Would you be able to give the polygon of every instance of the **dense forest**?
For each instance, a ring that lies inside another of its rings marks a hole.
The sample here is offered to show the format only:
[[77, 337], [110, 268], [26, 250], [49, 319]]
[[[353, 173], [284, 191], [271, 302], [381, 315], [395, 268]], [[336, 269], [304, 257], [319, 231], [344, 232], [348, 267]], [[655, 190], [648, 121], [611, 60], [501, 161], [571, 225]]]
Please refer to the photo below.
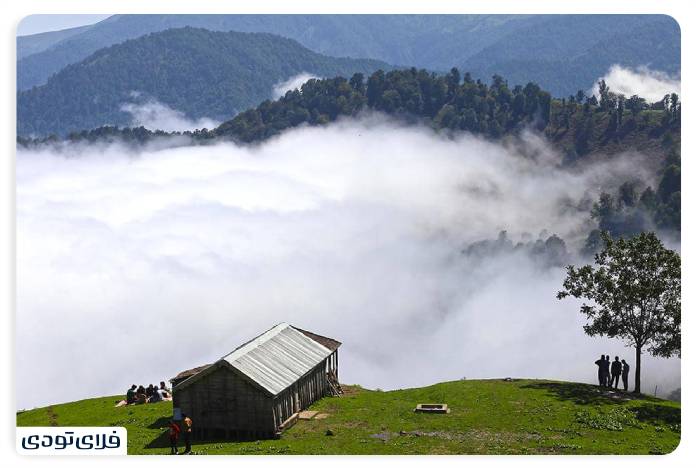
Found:
[[[543, 133], [564, 155], [565, 164], [575, 164], [594, 154], [608, 155], [633, 149], [649, 154], [659, 162], [656, 187], [639, 180], [624, 183], [616, 193], [603, 193], [591, 212], [601, 230], [620, 235], [655, 229], [680, 232], [681, 194], [681, 169], [680, 146], [681, 106], [678, 95], [672, 94], [655, 103], [649, 103], [638, 96], [625, 96], [613, 93], [603, 81], [599, 83], [600, 97], [588, 96], [582, 91], [561, 99], [552, 99], [550, 94], [532, 83], [510, 87], [505, 79], [496, 75], [490, 84], [486, 84], [455, 68], [442, 75], [412, 68], [407, 70], [377, 71], [366, 78], [362, 73], [355, 73], [349, 80], [341, 77], [309, 80], [298, 90], [289, 91], [277, 101], [267, 100], [225, 122], [215, 129], [180, 133], [169, 133], [138, 128], [103, 127], [71, 133], [67, 139], [74, 141], [121, 141], [134, 144], [184, 135], [200, 145], [225, 139], [247, 144], [262, 141], [277, 135], [286, 129], [303, 125], [324, 125], [342, 117], [355, 116], [367, 111], [380, 111], [406, 123], [424, 124], [438, 131], [447, 133], [465, 131], [492, 139], [498, 139], [531, 128]], [[61, 141], [57, 136], [42, 139], [19, 138], [19, 145], [33, 145]], [[600, 239], [598, 229], [589, 236], [586, 247], [588, 254], [598, 248]]]
[[214, 32], [202, 29], [182, 28], [155, 33], [100, 50], [81, 62], [68, 66], [50, 78], [48, 84], [18, 93], [18, 135], [66, 134], [70, 131], [107, 125], [128, 125], [132, 116], [121, 108], [126, 103], [152, 98], [194, 119], [202, 117], [223, 120], [270, 97], [274, 84], [303, 72], [321, 76], [350, 75], [355, 72], [371, 72], [378, 69], [390, 69], [389, 65], [379, 61], [328, 57], [311, 51], [292, 40], [264, 33]]
[[334, 121], [340, 116], [353, 116], [366, 109], [380, 111], [407, 121], [423, 121], [437, 129], [463, 130], [496, 138], [523, 125], [530, 124], [542, 130], [550, 120], [551, 95], [532, 83], [510, 89], [502, 77], [495, 76], [490, 87], [479, 80], [474, 81], [467, 72], [463, 77], [455, 67], [448, 74], [440, 75], [413, 68], [408, 70], [385, 72], [379, 70], [366, 79], [362, 74], [354, 74], [350, 80], [339, 78], [309, 81], [299, 90], [291, 91], [277, 101], [266, 101], [256, 108], [247, 110], [214, 130], [215, 136], [227, 136], [243, 142], [252, 142], [273, 136], [285, 129], [305, 123], [312, 125]]

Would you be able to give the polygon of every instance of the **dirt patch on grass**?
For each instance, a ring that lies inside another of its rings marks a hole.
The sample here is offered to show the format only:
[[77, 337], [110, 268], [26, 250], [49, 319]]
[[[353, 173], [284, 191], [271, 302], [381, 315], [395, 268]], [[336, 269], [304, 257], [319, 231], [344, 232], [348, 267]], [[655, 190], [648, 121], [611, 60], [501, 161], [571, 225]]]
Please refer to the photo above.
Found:
[[447, 440], [465, 440], [465, 434], [457, 432], [441, 431], [401, 431], [397, 434], [401, 436], [420, 437], [430, 437], [442, 439]]
[[58, 426], [58, 421], [57, 416], [52, 406], [48, 406], [46, 410], [47, 415], [49, 424], [49, 426], [55, 427]]
[[422, 431], [418, 430], [412, 431], [400, 431], [399, 433], [385, 432], [370, 435], [371, 437], [383, 440], [388, 440], [397, 436], [402, 437], [424, 437], [435, 438], [450, 441], [464, 442], [465, 441], [483, 443], [487, 445], [494, 444], [508, 444], [512, 442], [525, 442], [535, 440], [539, 440], [543, 437], [539, 433], [513, 432], [495, 432], [475, 429], [466, 432], [448, 431]]
[[343, 385], [342, 383], [341, 387], [345, 396], [355, 395], [364, 391], [362, 387], [353, 385]]
[[358, 428], [367, 428], [371, 425], [366, 421], [346, 421], [339, 424], [343, 427], [351, 429]]
[[490, 431], [473, 429], [465, 433], [466, 438], [471, 440], [472, 439], [481, 442], [500, 444], [507, 444], [513, 442], [523, 442], [543, 439], [540, 433], [534, 432], [508, 432], [504, 431], [500, 432], [494, 432]]

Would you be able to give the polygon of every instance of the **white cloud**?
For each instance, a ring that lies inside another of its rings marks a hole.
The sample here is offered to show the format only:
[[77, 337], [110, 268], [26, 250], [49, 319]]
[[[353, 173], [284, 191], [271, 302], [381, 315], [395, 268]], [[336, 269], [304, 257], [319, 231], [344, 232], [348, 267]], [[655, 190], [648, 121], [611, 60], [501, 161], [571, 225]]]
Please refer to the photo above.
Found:
[[[665, 73], [660, 71], [650, 69], [646, 67], [640, 67], [633, 69], [616, 65], [612, 65], [606, 75], [597, 80], [604, 79], [612, 92], [619, 94], [623, 94], [627, 97], [637, 95], [644, 98], [649, 102], [656, 102], [661, 100], [665, 94], [670, 94], [674, 92], [680, 94], [681, 82], [679, 78], [672, 77]], [[599, 96], [598, 84], [596, 82], [591, 92], [594, 96]]]
[[[342, 122], [327, 127], [295, 129], [265, 143], [250, 147], [224, 143], [209, 146], [147, 149], [134, 156], [119, 146], [75, 146], [64, 149], [71, 157], [61, 157], [46, 149], [17, 151], [17, 400], [22, 407], [124, 392], [131, 383], [159, 382], [186, 368], [212, 361], [282, 320], [342, 340], [341, 381], [388, 389], [462, 378], [521, 376], [594, 381], [597, 354], [620, 354], [633, 362], [632, 351], [616, 340], [590, 339], [582, 333], [578, 303], [554, 299], [564, 274], [561, 268], [542, 268], [524, 253], [514, 251], [477, 261], [460, 253], [468, 243], [495, 236], [503, 228], [514, 238], [535, 237], [543, 228], [556, 233], [576, 247], [588, 230], [587, 201], [596, 197], [601, 187], [619, 183], [640, 171], [640, 158], [634, 154], [570, 171], [553, 164], [555, 153], [531, 137], [519, 146], [501, 146], [466, 135], [447, 140], [425, 129], [387, 124], [378, 119]], [[679, 385], [679, 360], [644, 360], [645, 388], [673, 389]]]
[[[194, 120], [186, 117], [185, 114], [155, 100], [150, 99], [144, 102], [138, 103], [126, 103], [121, 106], [121, 110], [131, 114], [131, 119], [130, 126], [136, 127], [143, 126], [151, 130], [176, 131], [182, 132], [187, 130], [204, 129], [202, 128], [213, 129], [221, 123], [208, 118], [202, 118]], [[140, 93], [134, 90], [130, 95], [135, 98], [140, 97]]]
[[311, 79], [319, 79], [319, 77], [315, 75], [308, 73], [305, 72], [295, 75], [284, 81], [279, 82], [274, 85], [272, 95], [273, 99], [277, 99], [285, 95], [289, 91], [297, 89], [300, 89], [302, 85]]

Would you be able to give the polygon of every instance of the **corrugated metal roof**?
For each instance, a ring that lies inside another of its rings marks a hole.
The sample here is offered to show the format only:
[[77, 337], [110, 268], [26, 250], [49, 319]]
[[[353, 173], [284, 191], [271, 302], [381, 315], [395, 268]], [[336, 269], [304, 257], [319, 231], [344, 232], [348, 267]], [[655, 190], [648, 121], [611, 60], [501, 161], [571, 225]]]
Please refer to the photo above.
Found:
[[225, 356], [221, 358], [275, 396], [288, 387], [330, 355], [333, 351], [307, 336], [287, 323], [281, 323]]

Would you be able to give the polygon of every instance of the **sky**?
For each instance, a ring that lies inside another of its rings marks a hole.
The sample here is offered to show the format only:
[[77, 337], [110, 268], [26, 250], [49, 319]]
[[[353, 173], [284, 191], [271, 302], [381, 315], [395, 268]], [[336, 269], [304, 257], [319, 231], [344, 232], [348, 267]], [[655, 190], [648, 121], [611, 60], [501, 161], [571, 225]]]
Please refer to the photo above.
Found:
[[17, 27], [17, 35], [22, 36], [41, 33], [44, 32], [61, 30], [96, 23], [110, 16], [109, 14], [34, 14], [26, 17], [22, 19]]

